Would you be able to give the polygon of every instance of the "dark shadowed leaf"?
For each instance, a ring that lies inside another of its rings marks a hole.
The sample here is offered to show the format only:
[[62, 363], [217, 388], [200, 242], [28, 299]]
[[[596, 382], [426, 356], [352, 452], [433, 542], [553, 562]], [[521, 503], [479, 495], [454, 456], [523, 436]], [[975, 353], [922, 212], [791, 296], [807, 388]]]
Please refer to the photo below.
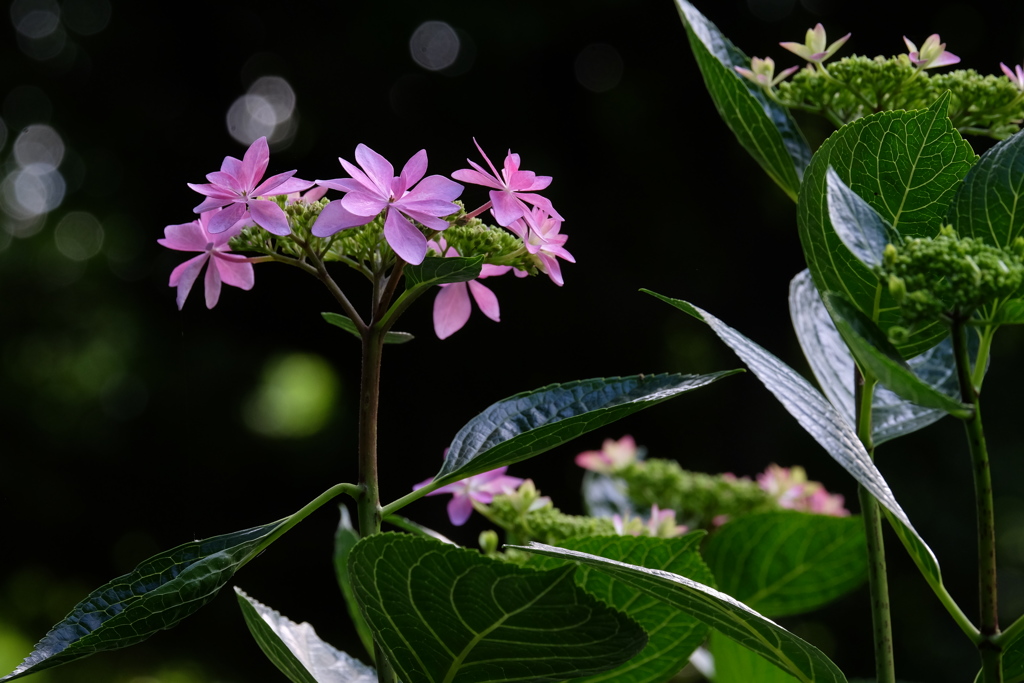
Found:
[[972, 237], [1002, 248], [1010, 247], [1015, 238], [1024, 234], [1024, 136], [1019, 133], [999, 142], [985, 153], [967, 175], [952, 204], [949, 208], [948, 220], [961, 237]]
[[881, 264], [886, 245], [890, 243], [899, 243], [900, 238], [876, 211], [845, 184], [830, 165], [826, 172], [826, 188], [829, 219], [838, 237], [852, 254], [868, 267], [874, 267]]
[[590, 675], [616, 667], [641, 652], [647, 640], [642, 628], [622, 613], [599, 602], [574, 584], [574, 568], [569, 566], [549, 571], [536, 571], [486, 557], [478, 553], [409, 534], [382, 533], [361, 540], [352, 550], [349, 567], [354, 589], [364, 615], [400, 678], [406, 681], [450, 681], [454, 683], [478, 683], [507, 680], [543, 682]]
[[[348, 332], [357, 338], [361, 338], [354, 322], [348, 317], [332, 312], [322, 312], [322, 317], [330, 324], [340, 328]], [[415, 338], [411, 333], [397, 332], [386, 332], [384, 339], [384, 344], [400, 344], [405, 343]]]
[[372, 661], [374, 654], [374, 649], [372, 632], [362, 616], [353, 592], [347, 566], [348, 558], [352, 548], [359, 540], [359, 533], [353, 526], [348, 508], [344, 505], [339, 505], [340, 518], [334, 541], [334, 565], [336, 578], [345, 603], [346, 609], [366, 652]]
[[527, 459], [633, 413], [740, 371], [733, 370], [701, 375], [664, 374], [584, 380], [554, 385], [515, 395], [491, 405], [461, 429], [451, 443], [440, 471], [434, 478], [434, 484], [441, 485]]
[[536, 553], [578, 562], [607, 573], [611, 576], [697, 618], [709, 626], [718, 630], [792, 675], [803, 683], [845, 683], [846, 679], [840, 670], [819, 650], [733, 598], [706, 585], [669, 572], [619, 562], [598, 556], [532, 542], [521, 549]]
[[211, 600], [239, 568], [259, 552], [263, 544], [285, 520], [271, 524], [185, 544], [147, 559], [131, 572], [100, 587], [82, 601], [36, 645], [35, 649], [15, 671], [0, 680], [8, 681], [99, 652], [125, 647], [143, 641], [158, 631], [171, 628]]
[[760, 87], [748, 81], [735, 71], [734, 67], [750, 68], [750, 60], [692, 5], [684, 0], [676, 0], [677, 7], [685, 28], [690, 45], [710, 95], [720, 115], [742, 145], [770, 176], [791, 198], [796, 199], [803, 173], [811, 158], [811, 151], [799, 128], [786, 108], [768, 98]]
[[461, 257], [433, 257], [427, 256], [420, 265], [409, 265], [404, 268], [404, 275], [406, 279], [407, 289], [417, 289], [442, 284], [469, 281], [479, 277], [485, 256]]

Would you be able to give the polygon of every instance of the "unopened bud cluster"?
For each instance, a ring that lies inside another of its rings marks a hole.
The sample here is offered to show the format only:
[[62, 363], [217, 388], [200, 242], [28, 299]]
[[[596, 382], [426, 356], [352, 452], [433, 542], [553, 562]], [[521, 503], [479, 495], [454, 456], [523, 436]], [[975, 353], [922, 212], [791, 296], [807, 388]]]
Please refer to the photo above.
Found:
[[1017, 237], [1009, 250], [995, 247], [974, 238], [960, 238], [950, 226], [945, 226], [935, 238], [911, 238], [899, 247], [891, 244], [886, 247], [878, 274], [899, 306], [904, 320], [911, 327], [938, 321], [966, 320], [981, 307], [995, 304], [1014, 295], [1024, 281], [1024, 239]]

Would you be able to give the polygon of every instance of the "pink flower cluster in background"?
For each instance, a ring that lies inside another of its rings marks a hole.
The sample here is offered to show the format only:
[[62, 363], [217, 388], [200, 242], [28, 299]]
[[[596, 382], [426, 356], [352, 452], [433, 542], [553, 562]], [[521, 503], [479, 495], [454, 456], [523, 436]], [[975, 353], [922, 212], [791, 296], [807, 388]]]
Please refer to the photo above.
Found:
[[768, 466], [764, 472], [757, 475], [756, 480], [760, 488], [776, 499], [782, 508], [833, 516], [849, 516], [849, 511], [844, 508], [844, 497], [839, 494], [830, 494], [820, 482], [808, 480], [805, 469], [799, 466], [788, 468], [781, 467], [773, 463]]
[[[467, 522], [474, 509], [473, 502], [476, 501], [483, 504], [490, 504], [496, 495], [513, 493], [523, 483], [523, 479], [505, 475], [507, 467], [501, 467], [494, 470], [476, 475], [439, 488], [427, 494], [429, 496], [445, 494], [452, 494], [452, 500], [448, 502], [447, 510], [451, 523], [456, 526], [462, 526]], [[414, 491], [432, 482], [433, 477], [414, 486]]]

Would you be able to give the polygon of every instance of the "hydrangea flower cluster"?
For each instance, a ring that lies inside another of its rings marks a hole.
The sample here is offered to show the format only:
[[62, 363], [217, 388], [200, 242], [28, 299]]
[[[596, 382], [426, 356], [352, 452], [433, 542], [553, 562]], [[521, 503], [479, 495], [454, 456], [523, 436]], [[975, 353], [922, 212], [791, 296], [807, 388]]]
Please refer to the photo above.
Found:
[[[512, 271], [520, 277], [544, 272], [559, 287], [563, 282], [559, 260], [575, 261], [564, 247], [567, 237], [561, 233], [562, 217], [539, 191], [547, 188], [552, 178], [521, 169], [520, 156], [509, 151], [500, 173], [474, 140], [489, 170], [469, 159], [470, 168], [454, 171], [452, 178], [427, 174], [428, 159], [425, 149], [414, 154], [396, 175], [393, 164], [363, 143], [356, 146], [354, 163], [338, 158], [348, 177], [311, 181], [296, 178], [294, 169], [264, 179], [270, 160], [266, 137], [254, 141], [241, 160], [228, 156], [218, 171], [207, 175], [208, 183], [188, 185], [206, 198], [195, 208], [201, 219], [189, 224], [168, 227], [159, 243], [171, 249], [202, 252], [174, 270], [169, 285], [178, 288], [177, 301], [180, 309], [204, 265], [209, 264], [205, 281], [207, 307], [217, 304], [222, 282], [248, 290], [254, 285], [252, 264], [275, 260], [302, 266], [311, 258], [344, 262], [372, 278], [400, 264], [420, 265], [428, 257], [485, 256], [481, 275], [472, 282], [442, 285], [434, 304], [435, 331], [441, 339], [451, 335], [468, 321], [472, 299], [491, 320], [500, 320], [497, 297], [477, 280]], [[456, 180], [489, 188], [489, 201], [469, 213], [456, 201], [466, 188]], [[323, 197], [331, 189], [344, 194], [332, 202]], [[487, 211], [498, 226], [486, 225], [479, 217]], [[232, 250], [255, 251], [257, 256], [228, 255]]]

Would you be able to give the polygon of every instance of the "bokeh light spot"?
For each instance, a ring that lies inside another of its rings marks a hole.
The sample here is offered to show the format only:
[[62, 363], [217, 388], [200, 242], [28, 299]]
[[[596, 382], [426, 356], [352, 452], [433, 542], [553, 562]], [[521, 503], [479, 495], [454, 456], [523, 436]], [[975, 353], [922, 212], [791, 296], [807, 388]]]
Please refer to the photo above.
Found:
[[248, 145], [260, 137], [266, 136], [269, 143], [279, 149], [286, 146], [294, 136], [297, 128], [296, 113], [296, 100], [294, 90], [285, 79], [277, 76], [265, 76], [256, 80], [246, 94], [236, 99], [229, 109], [227, 115], [227, 125], [229, 132], [235, 139], [243, 144]]
[[447, 23], [440, 21], [426, 21], [416, 28], [410, 39], [410, 52], [414, 61], [427, 70], [436, 71], [446, 69], [454, 64], [458, 58], [460, 49], [460, 40], [454, 29]]
[[54, 232], [54, 237], [57, 248], [62, 255], [74, 261], [85, 261], [96, 255], [101, 251], [104, 239], [104, 230], [98, 219], [90, 213], [82, 211], [75, 211], [64, 216], [58, 224]]
[[55, 0], [15, 0], [11, 5], [10, 11], [12, 22], [17, 32], [24, 37], [35, 40], [44, 38], [55, 32], [60, 25], [60, 8]]
[[109, 0], [64, 0], [63, 7], [63, 22], [71, 30], [81, 35], [93, 35], [100, 32], [108, 25], [111, 15], [111, 5]]
[[270, 360], [264, 367], [260, 384], [246, 403], [243, 414], [244, 422], [253, 432], [275, 438], [299, 438], [313, 435], [322, 429], [334, 415], [339, 393], [339, 382], [331, 365], [320, 356], [306, 353], [292, 353]]
[[43, 171], [49, 172], [57, 169], [63, 158], [65, 149], [64, 144], [60, 136], [52, 127], [42, 124], [36, 124], [26, 128], [15, 140], [13, 152], [15, 158], [19, 165], [23, 167], [36, 166]]
[[575, 62], [575, 73], [577, 80], [582, 86], [591, 91], [597, 93], [607, 92], [617, 86], [621, 80], [624, 70], [623, 61], [618, 51], [612, 46], [605, 44], [592, 44], [583, 49], [578, 55]]

